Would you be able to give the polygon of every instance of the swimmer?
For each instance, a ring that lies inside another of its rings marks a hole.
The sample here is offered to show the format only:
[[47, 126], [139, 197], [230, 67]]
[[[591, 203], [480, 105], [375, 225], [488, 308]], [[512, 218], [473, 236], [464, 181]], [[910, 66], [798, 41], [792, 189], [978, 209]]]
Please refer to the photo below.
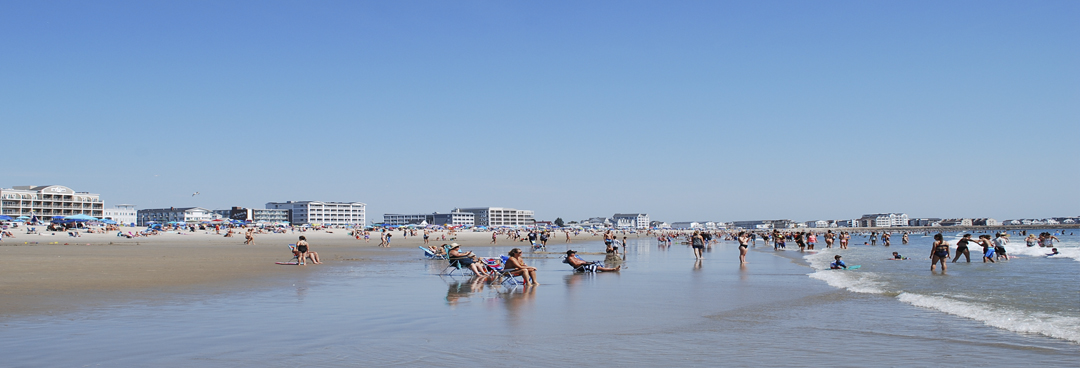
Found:
[[841, 256], [839, 255], [835, 255], [834, 258], [834, 262], [830, 264], [830, 268], [833, 269], [847, 269], [847, 268], [846, 264], [842, 261], [841, 260]]
[[1055, 256], [1060, 254], [1057, 248], [1052, 248], [1052, 253], [1048, 253], [1047, 256]]
[[892, 258], [889, 259], [892, 260], [905, 260], [909, 258], [904, 257], [897, 252], [892, 252]]

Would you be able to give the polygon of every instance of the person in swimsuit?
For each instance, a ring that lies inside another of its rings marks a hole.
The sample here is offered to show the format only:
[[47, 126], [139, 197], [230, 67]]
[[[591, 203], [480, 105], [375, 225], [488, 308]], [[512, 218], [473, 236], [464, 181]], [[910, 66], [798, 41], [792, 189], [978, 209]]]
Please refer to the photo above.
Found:
[[310, 257], [314, 264], [321, 264], [317, 253], [309, 250], [309, 245], [306, 240], [306, 236], [299, 236], [299, 239], [296, 244], [296, 249], [298, 253], [298, 257], [299, 265], [305, 265], [305, 259]]
[[776, 230], [774, 230], [773, 235], [774, 250], [781, 248], [786, 248], [785, 243], [785, 239], [783, 235]]
[[968, 247], [968, 242], [972, 241], [971, 234], [964, 234], [961, 240], [958, 241], [957, 246], [955, 258], [951, 261], [954, 263], [959, 259], [962, 254], [965, 257], [967, 262], [970, 263], [970, 255]]
[[882, 239], [884, 247], [885, 246], [890, 246], [891, 244], [891, 237], [890, 233], [886, 232], [882, 234]]
[[462, 253], [460, 250], [460, 245], [456, 243], [452, 243], [448, 254], [449, 262], [453, 263], [457, 263], [462, 266], [468, 267], [476, 276], [487, 276], [488, 272], [485, 267], [482, 266], [483, 263], [479, 261], [479, 258], [471, 251]]
[[603, 263], [598, 262], [591, 262], [585, 261], [581, 259], [576, 256], [576, 251], [572, 250], [568, 250], [564, 259], [564, 263], [568, 264], [576, 270], [578, 270], [579, 267], [590, 264], [596, 264], [596, 271], [601, 272], [615, 272], [620, 271], [621, 265], [614, 268], [606, 267], [603, 266]]
[[1035, 236], [1034, 234], [1029, 234], [1025, 240], [1026, 242], [1027, 247], [1033, 247], [1038, 244], [1038, 240]]
[[1008, 242], [1008, 237], [1007, 233], [997, 233], [995, 238], [993, 240], [994, 249], [996, 256], [999, 260], [1003, 258], [1006, 260], [1009, 260], [1005, 246]]
[[869, 238], [871, 244], [869, 245], [876, 245], [878, 237], [876, 233], [877, 232], [872, 232]]
[[523, 284], [528, 285], [535, 285], [539, 283], [536, 280], [536, 268], [528, 266], [522, 259], [522, 251], [518, 248], [514, 248], [508, 253], [509, 257], [503, 267], [515, 276], [523, 276]]
[[831, 230], [827, 230], [826, 235], [825, 233], [824, 237], [826, 244], [827, 249], [832, 248], [833, 245], [835, 240], [835, 235]]
[[842, 232], [840, 236], [840, 248], [843, 249], [848, 249], [848, 244], [850, 240], [850, 234], [847, 232]]
[[979, 239], [975, 241], [978, 244], [983, 247], [983, 263], [989, 262], [992, 263], [996, 263], [994, 260], [994, 255], [995, 253], [993, 245], [990, 240], [990, 235], [980, 235]]
[[909, 237], [907, 233], [906, 232], [902, 234], [902, 244], [904, 245], [908, 244], [909, 240]]
[[1040, 240], [1039, 242], [1041, 247], [1053, 247], [1053, 241], [1056, 240], [1061, 241], [1057, 237], [1046, 232], [1040, 234]]
[[908, 259], [904, 257], [897, 252], [892, 252], [893, 257], [892, 260], [903, 260]]
[[804, 241], [804, 232], [797, 232], [794, 237], [795, 243], [799, 246], [800, 250], [800, 251], [804, 251], [806, 247], [806, 245]]
[[939, 233], [934, 235], [934, 241], [930, 257], [932, 261], [931, 268], [932, 273], [935, 269], [935, 265], [940, 262], [942, 269], [942, 273], [946, 272], [946, 262], [949, 258], [949, 244], [943, 240], [943, 236]]
[[691, 245], [693, 249], [694, 253], [696, 259], [703, 259], [704, 239], [698, 230], [694, 232], [691, 238]]
[[739, 254], [740, 264], [746, 264], [746, 255], [748, 251], [748, 243], [750, 239], [746, 232], [739, 232], [737, 239], [739, 243], [739, 248], [740, 256]]

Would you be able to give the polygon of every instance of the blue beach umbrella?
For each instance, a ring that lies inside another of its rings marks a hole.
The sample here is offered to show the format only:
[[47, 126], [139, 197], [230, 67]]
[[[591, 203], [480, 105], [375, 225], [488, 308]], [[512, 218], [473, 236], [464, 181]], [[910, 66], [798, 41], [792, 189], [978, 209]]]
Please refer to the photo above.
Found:
[[0, 215], [0, 221], [9, 221], [13, 220], [13, 218], [9, 216], [4, 215]]

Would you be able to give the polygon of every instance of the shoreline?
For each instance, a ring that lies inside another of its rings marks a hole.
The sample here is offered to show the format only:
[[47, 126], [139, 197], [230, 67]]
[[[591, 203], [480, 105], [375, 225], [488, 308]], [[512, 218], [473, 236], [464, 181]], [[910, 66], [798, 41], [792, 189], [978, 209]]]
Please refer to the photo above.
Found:
[[[65, 233], [49, 236], [17, 234], [16, 238], [6, 238], [0, 245], [0, 318], [24, 315], [51, 314], [105, 302], [118, 297], [127, 298], [146, 293], [183, 293], [194, 289], [233, 290], [272, 284], [282, 276], [316, 271], [320, 268], [337, 264], [383, 262], [389, 250], [415, 251], [417, 260], [424, 258], [418, 247], [424, 244], [421, 236], [402, 238], [397, 231], [388, 248], [378, 246], [378, 233], [368, 242], [350, 237], [347, 230], [332, 229], [332, 232], [313, 231], [279, 234], [257, 234], [254, 245], [245, 245], [242, 234], [230, 238], [202, 232], [177, 234], [173, 232], [147, 237], [129, 239], [107, 234], [84, 234], [77, 238], [68, 237]], [[528, 242], [514, 242], [501, 235], [495, 245], [491, 244], [490, 232], [460, 232], [454, 240], [436, 240], [433, 234], [430, 246], [457, 242], [466, 250], [479, 247], [528, 248]], [[293, 257], [288, 248], [301, 234], [307, 237], [313, 251], [319, 253], [324, 265], [276, 265]], [[571, 239], [575, 242], [600, 240], [599, 236], [584, 233]], [[564, 238], [550, 240], [548, 245], [559, 246], [564, 245]]]

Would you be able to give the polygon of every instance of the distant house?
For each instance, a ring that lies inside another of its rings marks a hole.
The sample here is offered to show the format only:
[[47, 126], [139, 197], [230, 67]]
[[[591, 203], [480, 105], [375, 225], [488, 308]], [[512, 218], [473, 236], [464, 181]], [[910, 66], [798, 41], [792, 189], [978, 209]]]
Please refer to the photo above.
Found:
[[945, 219], [940, 222], [939, 226], [972, 226], [972, 219], [963, 219], [955, 218], [953, 219]]
[[692, 221], [687, 222], [674, 222], [670, 224], [673, 229], [704, 229], [703, 223]]
[[628, 228], [645, 229], [649, 228], [650, 223], [649, 216], [646, 214], [641, 213], [625, 214], [620, 214], [618, 213], [613, 215], [612, 220], [615, 227], [622, 228]]

